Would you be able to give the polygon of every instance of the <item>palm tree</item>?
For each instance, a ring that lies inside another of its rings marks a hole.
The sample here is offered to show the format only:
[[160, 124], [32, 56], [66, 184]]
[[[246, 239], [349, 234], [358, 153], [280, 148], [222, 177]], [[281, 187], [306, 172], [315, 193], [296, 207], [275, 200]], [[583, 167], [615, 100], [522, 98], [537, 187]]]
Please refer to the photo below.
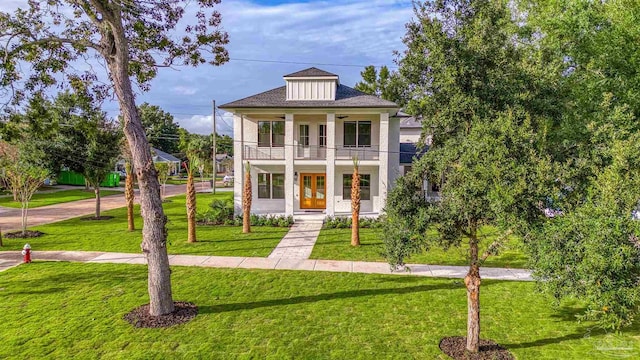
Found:
[[187, 153], [188, 160], [188, 164], [185, 163], [184, 166], [187, 172], [186, 206], [188, 229], [188, 242], [193, 243], [197, 242], [196, 237], [196, 191], [194, 181], [194, 170], [197, 166], [198, 160], [197, 156], [191, 156]]
[[243, 233], [251, 233], [250, 224], [251, 207], [252, 197], [251, 177], [250, 168], [250, 163], [246, 161], [245, 170], [245, 176], [243, 194]]
[[361, 200], [360, 185], [360, 178], [358, 168], [358, 160], [357, 156], [353, 158], [354, 169], [352, 177], [351, 192], [352, 222], [351, 246], [360, 246], [359, 229], [359, 217]]

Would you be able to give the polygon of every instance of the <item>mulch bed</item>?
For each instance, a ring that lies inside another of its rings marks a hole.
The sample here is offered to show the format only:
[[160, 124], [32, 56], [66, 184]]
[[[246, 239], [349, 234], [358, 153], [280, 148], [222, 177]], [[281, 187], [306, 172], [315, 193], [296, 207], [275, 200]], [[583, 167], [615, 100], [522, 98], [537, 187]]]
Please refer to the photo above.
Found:
[[93, 216], [91, 217], [87, 217], [81, 218], [81, 220], [88, 221], [95, 220], [93, 221], [105, 220], [109, 220], [115, 218], [112, 216], [103, 216], [97, 217]]
[[444, 337], [440, 342], [439, 347], [443, 352], [452, 358], [458, 360], [514, 360], [515, 358], [507, 349], [490, 340], [485, 340], [481, 339], [479, 343], [479, 353], [468, 353], [466, 350], [466, 337], [455, 336], [457, 337]]
[[198, 309], [195, 304], [186, 302], [174, 302], [175, 309], [173, 313], [167, 315], [155, 316], [151, 316], [149, 313], [150, 304], [146, 304], [136, 308], [124, 316], [124, 319], [137, 328], [160, 328], [169, 327], [188, 322], [194, 318], [198, 313]]
[[44, 232], [37, 231], [27, 230], [24, 235], [21, 231], [3, 234], [4, 237], [8, 239], [15, 239], [34, 238], [39, 237], [46, 234], [42, 233]]

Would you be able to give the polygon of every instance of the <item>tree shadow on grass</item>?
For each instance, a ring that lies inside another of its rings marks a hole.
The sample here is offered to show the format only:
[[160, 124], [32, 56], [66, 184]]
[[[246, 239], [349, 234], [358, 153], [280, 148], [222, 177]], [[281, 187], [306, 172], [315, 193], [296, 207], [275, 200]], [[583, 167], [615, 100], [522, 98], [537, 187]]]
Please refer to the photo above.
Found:
[[395, 288], [370, 289], [350, 290], [331, 293], [318, 294], [314, 295], [298, 296], [287, 298], [240, 303], [234, 303], [214, 305], [205, 305], [199, 306], [199, 312], [202, 314], [230, 312], [234, 311], [258, 309], [263, 308], [316, 302], [360, 297], [386, 295], [392, 294], [399, 295], [430, 291], [459, 289], [458, 285], [447, 283], [441, 283], [437, 284], [432, 284]]

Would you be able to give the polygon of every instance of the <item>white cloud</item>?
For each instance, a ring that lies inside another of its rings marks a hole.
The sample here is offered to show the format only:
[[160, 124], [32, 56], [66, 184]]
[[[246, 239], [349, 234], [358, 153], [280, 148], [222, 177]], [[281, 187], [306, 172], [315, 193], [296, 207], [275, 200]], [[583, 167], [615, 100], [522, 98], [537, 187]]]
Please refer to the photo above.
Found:
[[181, 95], [193, 95], [197, 93], [197, 89], [192, 87], [182, 86], [176, 86], [171, 90], [175, 93]]
[[[211, 115], [193, 115], [189, 117], [181, 117], [176, 115], [175, 118], [176, 122], [183, 128], [193, 133], [202, 134], [211, 134], [213, 125]], [[233, 115], [227, 112], [216, 117], [216, 129], [218, 134], [233, 136]]]

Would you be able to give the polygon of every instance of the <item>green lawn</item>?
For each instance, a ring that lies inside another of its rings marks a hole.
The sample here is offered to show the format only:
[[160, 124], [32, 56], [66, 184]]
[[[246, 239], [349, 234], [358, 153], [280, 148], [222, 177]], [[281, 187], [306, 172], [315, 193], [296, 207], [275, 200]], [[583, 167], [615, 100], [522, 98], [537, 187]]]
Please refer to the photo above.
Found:
[[[29, 204], [29, 208], [33, 208], [81, 200], [86, 199], [95, 198], [95, 194], [93, 190], [87, 191], [83, 189], [74, 189], [70, 190], [64, 190], [48, 193], [34, 194]], [[13, 201], [12, 196], [0, 197], [0, 206], [6, 207], [17, 208], [21, 208], [21, 203]], [[122, 191], [105, 190], [101, 190], [101, 196], [103, 197], [111, 195], [122, 194]]]
[[[267, 257], [286, 233], [289, 228], [252, 227], [252, 233], [243, 235], [241, 227], [233, 226], [197, 226], [197, 243], [190, 244], [186, 242], [187, 230], [185, 203], [185, 195], [170, 198], [171, 202], [164, 203], [165, 212], [168, 217], [168, 253], [175, 254], [216, 255], [231, 256], [252, 256]], [[126, 207], [102, 212], [102, 216], [114, 216], [113, 219], [101, 221], [89, 221], [78, 218], [46, 225], [31, 228], [43, 232], [47, 235], [29, 240], [34, 251], [43, 250], [72, 250], [126, 252], [133, 253], [140, 252], [142, 220], [139, 214], [139, 207], [136, 205], [136, 232], [127, 232]], [[197, 194], [198, 209], [206, 209], [214, 196], [210, 194]], [[24, 244], [24, 240], [4, 239], [5, 250], [19, 250]], [[216, 198], [230, 198], [232, 193], [215, 194]]]
[[[310, 258], [317, 259], [351, 260], [366, 261], [385, 261], [382, 255], [383, 243], [380, 236], [382, 231], [378, 229], [360, 229], [361, 246], [356, 248], [350, 246], [351, 229], [322, 229]], [[452, 265], [468, 265], [466, 248], [464, 244], [458, 248], [450, 248], [447, 252], [435, 247], [428, 252], [412, 256], [407, 262], [412, 263]], [[522, 251], [520, 242], [512, 237], [498, 256], [490, 256], [482, 266], [495, 267], [524, 268], [527, 262], [527, 257]], [[485, 239], [482, 244], [484, 249], [490, 244], [491, 239]], [[487, 235], [491, 232], [490, 228], [483, 229]]]
[[[138, 305], [148, 302], [146, 267], [138, 265], [93, 264], [37, 262], [8, 270], [0, 275], [0, 291], [3, 299], [0, 303], [0, 359], [70, 358], [93, 359], [237, 359], [446, 359], [438, 347], [439, 340], [446, 336], [464, 335], [466, 326], [466, 292], [461, 280], [342, 273], [173, 267], [173, 299], [194, 302], [199, 306], [199, 315], [191, 322], [167, 329], [135, 329], [122, 316]], [[484, 280], [482, 290], [482, 337], [492, 339], [511, 350], [518, 359], [599, 359], [626, 356], [631, 358], [640, 351], [640, 327], [636, 326], [618, 335], [605, 335], [590, 324], [575, 322], [576, 305], [551, 308], [550, 300], [533, 292], [536, 284], [524, 282], [504, 282]]]

